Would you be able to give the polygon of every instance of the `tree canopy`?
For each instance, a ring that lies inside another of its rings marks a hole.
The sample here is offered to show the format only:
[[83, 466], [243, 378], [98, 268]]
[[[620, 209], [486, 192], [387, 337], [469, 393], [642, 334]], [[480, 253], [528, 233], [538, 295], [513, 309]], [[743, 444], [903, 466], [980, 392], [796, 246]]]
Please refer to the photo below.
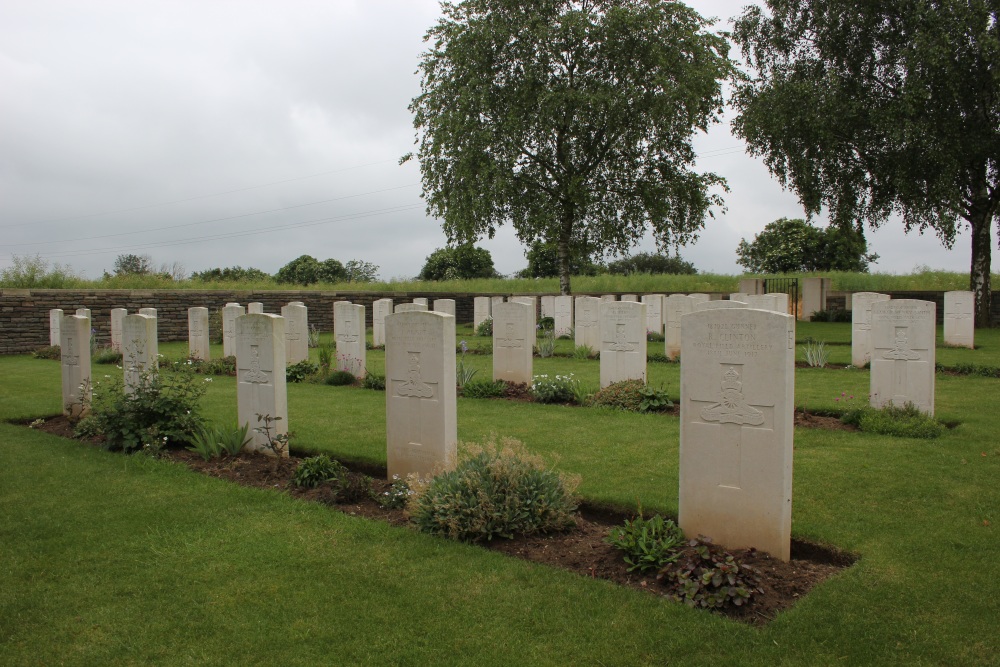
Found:
[[977, 326], [988, 326], [990, 306], [990, 262], [993, 220], [1000, 205], [1000, 32], [996, 3], [979, 0], [915, 0], [911, 2], [872, 3], [859, 0], [768, 0], [769, 16], [759, 7], [749, 6], [735, 23], [734, 37], [755, 74], [737, 81], [733, 100], [738, 113], [732, 127], [784, 186], [794, 189], [810, 216], [827, 206], [833, 223], [844, 228], [865, 223], [876, 228], [898, 213], [907, 231], [932, 229], [949, 248], [960, 225], [967, 224], [972, 232], [970, 287], [975, 294]]
[[418, 279], [423, 280], [445, 280], [456, 279], [489, 278], [497, 276], [492, 257], [488, 250], [468, 244], [463, 244], [456, 247], [449, 247], [437, 249], [427, 257]]
[[585, 236], [599, 251], [627, 252], [650, 227], [660, 247], [679, 246], [695, 238], [711, 208], [723, 202], [711, 189], [726, 185], [717, 174], [695, 172], [691, 136], [719, 119], [722, 105], [721, 81], [732, 73], [726, 40], [705, 30], [711, 25], [685, 4], [666, 0], [467, 0], [442, 3], [443, 17], [424, 37], [431, 45], [420, 60], [421, 93], [411, 102], [428, 213], [442, 219], [449, 241], [466, 242], [494, 234], [498, 226], [509, 222], [525, 245], [538, 241], [555, 244], [559, 259], [561, 292], [570, 293], [571, 240]]
[[640, 253], [622, 258], [608, 263], [606, 268], [608, 273], [620, 275], [643, 274], [664, 274], [687, 275], [697, 274], [697, 270], [691, 262], [684, 261], [679, 255], [672, 256], [650, 253]]
[[304, 285], [309, 285], [321, 282], [328, 283], [334, 283], [346, 280], [346, 270], [342, 263], [335, 259], [328, 259], [321, 262], [310, 255], [302, 255], [280, 268], [275, 275], [275, 280], [280, 283]]
[[[533, 278], [559, 277], [560, 265], [558, 246], [553, 242], [535, 241], [530, 244], [525, 254], [528, 264], [526, 268], [518, 272], [518, 277]], [[595, 258], [592, 251], [583, 240], [575, 240], [570, 241], [569, 254], [569, 269], [571, 275], [583, 275], [588, 276], [597, 275], [601, 267], [599, 258]]]
[[740, 241], [736, 251], [738, 264], [751, 273], [773, 274], [799, 272], [834, 271], [867, 272], [870, 264], [878, 259], [876, 254], [867, 252], [867, 244], [864, 235], [851, 228], [845, 230], [833, 225], [823, 230], [802, 219], [781, 218], [770, 223], [749, 243], [744, 239]]

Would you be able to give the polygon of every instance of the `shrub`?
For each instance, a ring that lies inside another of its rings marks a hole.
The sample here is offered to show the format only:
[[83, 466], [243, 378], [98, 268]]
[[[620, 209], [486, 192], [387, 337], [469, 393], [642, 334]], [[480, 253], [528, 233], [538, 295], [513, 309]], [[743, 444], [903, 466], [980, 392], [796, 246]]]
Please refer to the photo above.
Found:
[[438, 475], [428, 481], [410, 485], [413, 493], [408, 504], [411, 520], [423, 531], [469, 542], [562, 530], [573, 526], [577, 503], [572, 493], [578, 483], [578, 479], [565, 476], [547, 468], [544, 460], [537, 456], [529, 454], [521, 442], [506, 437], [498, 444], [492, 438], [482, 446], [469, 445], [455, 470]]
[[484, 378], [467, 382], [462, 388], [461, 393], [463, 397], [472, 398], [500, 398], [504, 395], [506, 386], [502, 380], [490, 380]]
[[907, 402], [901, 408], [890, 403], [880, 408], [875, 408], [868, 405], [850, 410], [841, 417], [842, 423], [856, 425], [861, 431], [883, 435], [931, 439], [939, 437], [944, 431], [944, 425], [932, 417], [922, 412], [914, 404]]
[[628, 571], [639, 570], [643, 572], [661, 568], [668, 563], [676, 560], [679, 556], [678, 547], [684, 543], [683, 533], [672, 520], [665, 520], [661, 515], [655, 515], [648, 520], [644, 519], [640, 510], [639, 515], [631, 520], [626, 520], [623, 526], [615, 526], [611, 531], [605, 542], [625, 553], [624, 560], [629, 564]]
[[324, 482], [332, 480], [340, 480], [346, 477], [348, 471], [340, 462], [330, 459], [326, 454], [322, 454], [301, 460], [294, 474], [293, 482], [298, 487], [315, 488]]
[[492, 337], [493, 333], [493, 322], [492, 318], [485, 318], [476, 328], [476, 335], [482, 337]]
[[328, 344], [321, 344], [318, 349], [319, 366], [323, 375], [326, 375], [329, 371], [332, 365], [334, 354], [333, 348]]
[[319, 369], [318, 365], [308, 360], [305, 360], [286, 366], [286, 381], [295, 383], [305, 381], [308, 377], [317, 373]]
[[141, 374], [139, 381], [129, 394], [125, 393], [122, 378], [108, 378], [94, 383], [89, 406], [89, 415], [82, 420], [79, 432], [104, 435], [106, 449], [130, 452], [147, 446], [154, 451], [168, 444], [186, 445], [192, 442], [193, 435], [203, 429], [204, 421], [199, 412], [200, 401], [206, 390], [206, 382], [198, 380], [190, 371], [163, 373], [148, 371]]
[[325, 378], [325, 383], [329, 385], [338, 386], [353, 385], [357, 380], [354, 374], [348, 371], [340, 370], [334, 370]]
[[667, 357], [664, 353], [660, 352], [649, 352], [647, 355], [647, 361], [657, 363], [670, 363], [676, 361]]
[[221, 376], [235, 376], [237, 373], [237, 363], [235, 355], [227, 356], [203, 361], [196, 365], [197, 371], [206, 375]]
[[673, 407], [673, 403], [667, 395], [665, 389], [648, 386], [643, 381], [633, 379], [612, 384], [598, 391], [590, 400], [590, 405], [598, 407], [607, 407], [636, 412], [663, 412]]
[[112, 347], [100, 347], [95, 350], [92, 356], [92, 361], [97, 364], [120, 364], [123, 358], [122, 353], [118, 350]]
[[384, 509], [401, 509], [406, 506], [408, 499], [412, 494], [408, 482], [397, 475], [393, 475], [392, 481], [389, 489], [376, 497], [375, 498], [376, 502]]
[[531, 391], [533, 398], [539, 403], [572, 403], [575, 399], [578, 383], [572, 373], [566, 376], [557, 375], [551, 378], [546, 374], [533, 376]]
[[545, 316], [547, 317], [541, 317], [538, 322], [537, 328], [543, 331], [549, 331], [554, 330], [555, 321], [553, 317]]
[[574, 346], [573, 357], [575, 359], [581, 360], [584, 359], [589, 359], [594, 356], [594, 351], [590, 346], [584, 345]]
[[647, 342], [665, 342], [665, 337], [663, 333], [652, 331], [647, 331]]
[[234, 423], [229, 427], [204, 427], [193, 434], [191, 444], [187, 449], [199, 453], [205, 461], [220, 456], [225, 453], [231, 456], [237, 456], [245, 445], [253, 439], [248, 436], [249, 430], [249, 422], [241, 427]]
[[814, 311], [810, 317], [810, 322], [838, 322], [843, 323], [852, 321], [852, 312], [845, 310], [821, 310]]
[[759, 575], [753, 568], [740, 562], [731, 554], [705, 540], [691, 540], [675, 562], [667, 564], [657, 576], [657, 580], [668, 587], [673, 598], [690, 606], [714, 609], [743, 605], [750, 601], [754, 594], [762, 592]]
[[367, 389], [381, 391], [385, 391], [386, 387], [386, 379], [384, 375], [373, 373], [367, 371], [362, 381], [362, 386]]
[[540, 341], [537, 346], [539, 356], [543, 358], [548, 358], [554, 356], [555, 346], [555, 339], [554, 332], [550, 329], [543, 329], [543, 333]]
[[52, 345], [40, 348], [34, 351], [31, 355], [35, 358], [41, 359], [60, 360], [61, 358], [61, 349], [59, 345]]

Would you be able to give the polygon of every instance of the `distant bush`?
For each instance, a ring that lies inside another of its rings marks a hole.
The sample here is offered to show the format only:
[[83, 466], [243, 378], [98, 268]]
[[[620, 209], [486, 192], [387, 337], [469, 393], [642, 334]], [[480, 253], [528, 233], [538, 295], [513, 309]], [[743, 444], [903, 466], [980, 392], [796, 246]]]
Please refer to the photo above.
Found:
[[59, 345], [52, 345], [36, 349], [31, 355], [35, 358], [42, 359], [57, 360], [61, 360], [61, 349]]
[[92, 362], [98, 364], [118, 364], [122, 361], [123, 357], [121, 352], [111, 347], [100, 347], [95, 350], [92, 355]]
[[624, 275], [641, 274], [669, 274], [692, 275], [697, 274], [697, 270], [692, 263], [682, 260], [679, 255], [669, 256], [651, 253], [638, 253], [638, 254], [607, 263], [607, 271], [612, 274]]
[[384, 375], [368, 372], [367, 371], [362, 381], [362, 388], [379, 391], [385, 391], [386, 387], [386, 379]]
[[633, 412], [661, 412], [672, 408], [673, 404], [664, 389], [654, 387], [646, 384], [640, 380], [633, 379], [611, 384], [595, 393], [590, 400], [590, 405], [597, 407], [610, 407]]
[[326, 378], [324, 382], [328, 385], [337, 386], [344, 386], [353, 384], [358, 380], [352, 372], [341, 370], [332, 371]]
[[468, 398], [499, 398], [504, 396], [506, 385], [502, 380], [490, 380], [483, 378], [483, 379], [468, 381], [461, 389], [461, 396]]
[[900, 407], [888, 404], [879, 409], [866, 405], [849, 411], [840, 418], [843, 423], [853, 425], [865, 432], [893, 436], [931, 439], [939, 437], [944, 431], [944, 425], [920, 410], [913, 404], [909, 402]]
[[493, 333], [493, 322], [492, 318], [485, 318], [476, 328], [476, 335], [482, 337], [492, 337]]
[[810, 322], [829, 322], [848, 323], [852, 321], [852, 312], [845, 310], [822, 310], [814, 311], [810, 316]]

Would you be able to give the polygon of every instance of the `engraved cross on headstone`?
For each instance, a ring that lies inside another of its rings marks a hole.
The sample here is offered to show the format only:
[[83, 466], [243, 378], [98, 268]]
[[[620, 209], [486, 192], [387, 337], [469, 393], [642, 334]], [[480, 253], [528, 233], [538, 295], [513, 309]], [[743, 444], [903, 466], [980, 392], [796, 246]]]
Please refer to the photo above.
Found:
[[893, 361], [893, 395], [892, 402], [899, 407], [905, 403], [909, 395], [908, 382], [908, 361], [916, 361], [922, 357], [910, 348], [908, 326], [896, 326], [895, 330], [893, 348], [883, 353], [881, 358]]
[[62, 359], [65, 364], [71, 366], [75, 366], [79, 364], [79, 355], [74, 348], [74, 338], [68, 336], [67, 341], [66, 348], [62, 355]]
[[689, 398], [689, 404], [697, 416], [695, 423], [707, 426], [717, 433], [713, 439], [725, 455], [717, 458], [718, 486], [737, 489], [742, 488], [742, 454], [745, 428], [754, 431], [773, 430], [773, 414], [774, 402], [755, 401], [747, 397], [742, 378], [742, 364], [720, 363], [721, 386], [719, 392], [711, 398]]
[[344, 325], [343, 329], [344, 329], [341, 339], [343, 342], [352, 343], [358, 341], [358, 333], [355, 320], [352, 313], [352, 315], [345, 316], [343, 321]]
[[402, 406], [401, 412], [404, 416], [403, 420], [408, 444], [420, 446], [424, 444], [422, 415], [424, 401], [438, 402], [437, 382], [426, 382], [421, 376], [420, 357], [421, 353], [416, 351], [407, 351], [407, 373], [405, 378], [392, 378], [393, 400]]
[[294, 317], [286, 318], [286, 339], [292, 341], [297, 341], [301, 340], [301, 332], [299, 329], [298, 322]]

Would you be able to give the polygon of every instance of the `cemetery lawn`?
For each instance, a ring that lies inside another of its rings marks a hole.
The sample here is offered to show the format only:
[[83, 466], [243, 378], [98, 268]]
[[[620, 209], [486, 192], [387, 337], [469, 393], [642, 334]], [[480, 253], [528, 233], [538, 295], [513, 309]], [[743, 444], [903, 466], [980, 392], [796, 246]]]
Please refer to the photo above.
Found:
[[[1000, 658], [997, 533], [1000, 516], [1000, 416], [995, 409], [1000, 379], [937, 373], [937, 417], [960, 424], [936, 440], [910, 440], [855, 432], [797, 428], [795, 435], [793, 535], [849, 551], [861, 557], [855, 565], [823, 583], [765, 627], [754, 627], [606, 582], [341, 513], [275, 492], [236, 486], [164, 460], [122, 456], [17, 425], [0, 425], [0, 664], [494, 664], [713, 665], [996, 664]], [[459, 398], [459, 438], [473, 441], [493, 432], [522, 439], [530, 449], [558, 458], [558, 467], [583, 476], [580, 492], [588, 501], [675, 515], [677, 503], [678, 418], [574, 407]], [[297, 450], [385, 465], [384, 394], [359, 388], [289, 383], [289, 419]], [[60, 412], [59, 364], [26, 356], [0, 356], [0, 420], [35, 418]], [[796, 404], [813, 411], [833, 412], [868, 396], [866, 369], [800, 368], [796, 372]], [[938, 350], [941, 363], [1000, 365], [1000, 334], [978, 330], [979, 350]], [[215, 377], [202, 404], [211, 421], [235, 419], [235, 379]], [[535, 357], [536, 373], [572, 373], [596, 389], [598, 361]], [[679, 364], [650, 363], [649, 378], [676, 397]], [[796, 337], [842, 341], [849, 325], [802, 324]], [[467, 354], [464, 360], [489, 377], [491, 356]], [[179, 359], [184, 346], [167, 342], [160, 351]], [[368, 368], [379, 371], [383, 353], [369, 350]], [[94, 380], [119, 371], [113, 366], [94, 366]]]

